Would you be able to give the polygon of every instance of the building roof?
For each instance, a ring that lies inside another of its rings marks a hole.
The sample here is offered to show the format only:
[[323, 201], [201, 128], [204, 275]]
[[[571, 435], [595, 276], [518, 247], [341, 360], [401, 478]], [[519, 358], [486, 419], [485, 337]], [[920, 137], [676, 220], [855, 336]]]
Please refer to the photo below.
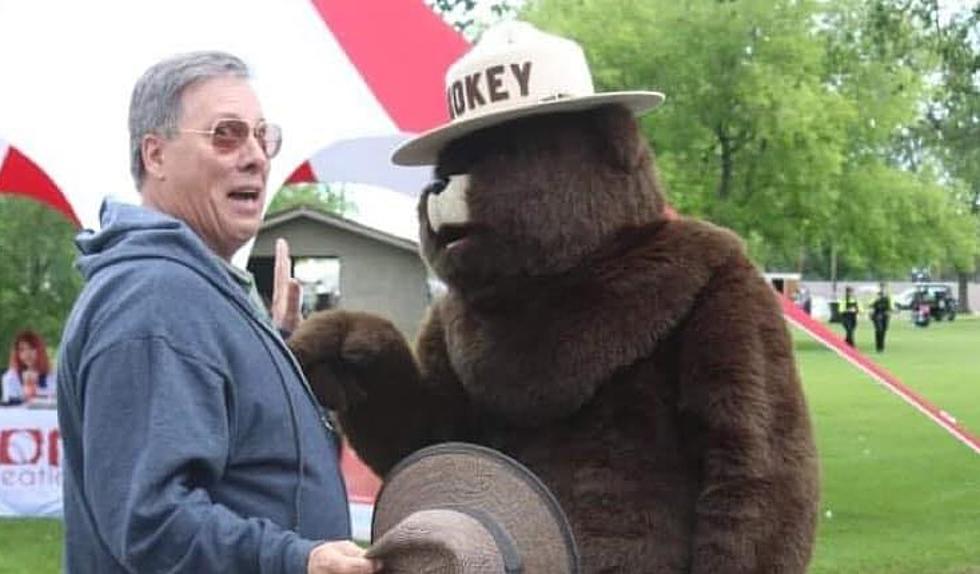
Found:
[[417, 254], [419, 250], [418, 243], [356, 222], [333, 213], [305, 205], [300, 205], [267, 216], [260, 228], [260, 233], [281, 225], [300, 219], [307, 219], [393, 246]]

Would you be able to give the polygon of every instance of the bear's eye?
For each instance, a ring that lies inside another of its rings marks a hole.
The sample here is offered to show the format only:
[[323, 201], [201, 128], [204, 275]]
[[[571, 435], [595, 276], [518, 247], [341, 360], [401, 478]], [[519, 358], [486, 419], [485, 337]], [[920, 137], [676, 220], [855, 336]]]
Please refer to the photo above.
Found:
[[448, 184], [448, 178], [439, 178], [428, 184], [423, 193], [427, 194], [436, 195], [440, 194], [444, 190]]

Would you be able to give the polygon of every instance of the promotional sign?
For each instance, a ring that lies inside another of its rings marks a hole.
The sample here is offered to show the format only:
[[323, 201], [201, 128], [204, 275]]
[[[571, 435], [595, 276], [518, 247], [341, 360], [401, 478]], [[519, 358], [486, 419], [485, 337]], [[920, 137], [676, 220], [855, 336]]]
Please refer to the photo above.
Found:
[[0, 516], [60, 516], [62, 512], [62, 444], [58, 428], [57, 413], [54, 409], [32, 409], [16, 407], [1, 407], [0, 412]]

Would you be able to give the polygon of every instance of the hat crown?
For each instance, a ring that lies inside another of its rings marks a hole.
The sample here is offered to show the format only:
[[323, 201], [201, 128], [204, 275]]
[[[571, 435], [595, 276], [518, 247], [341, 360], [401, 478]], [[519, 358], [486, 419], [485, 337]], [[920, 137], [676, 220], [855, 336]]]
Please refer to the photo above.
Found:
[[543, 32], [528, 23], [514, 21], [504, 23], [487, 30], [481, 38], [478, 44], [449, 68], [446, 75], [446, 97], [449, 115], [453, 122], [556, 100], [593, 95], [595, 91], [590, 71], [583, 50], [573, 41]]

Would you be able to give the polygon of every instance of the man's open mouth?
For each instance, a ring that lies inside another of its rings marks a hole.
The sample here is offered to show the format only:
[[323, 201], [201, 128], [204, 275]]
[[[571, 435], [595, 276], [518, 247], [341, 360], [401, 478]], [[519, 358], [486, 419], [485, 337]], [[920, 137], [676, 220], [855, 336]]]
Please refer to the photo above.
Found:
[[237, 188], [228, 193], [228, 197], [237, 201], [257, 201], [261, 195], [259, 190], [255, 188]]

